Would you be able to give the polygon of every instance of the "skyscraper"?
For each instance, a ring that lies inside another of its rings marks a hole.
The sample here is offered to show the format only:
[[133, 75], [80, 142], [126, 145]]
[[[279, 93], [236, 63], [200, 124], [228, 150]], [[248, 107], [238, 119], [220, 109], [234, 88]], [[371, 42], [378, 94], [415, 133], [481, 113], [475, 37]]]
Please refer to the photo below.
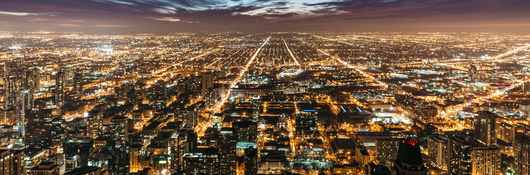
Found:
[[376, 139], [376, 150], [377, 160], [379, 164], [387, 165], [390, 160], [395, 160], [398, 152], [399, 144], [401, 140], [401, 139], [396, 138], [392, 139], [393, 138], [388, 138], [384, 139]]
[[474, 146], [494, 146], [498, 144], [496, 144], [497, 138], [495, 132], [496, 123], [497, 115], [489, 111], [479, 111], [477, 116], [474, 119], [474, 133], [473, 135], [475, 140]]
[[471, 144], [462, 137], [449, 137], [447, 141], [447, 145], [448, 167], [449, 174], [460, 175], [468, 175], [472, 173], [471, 166], [472, 166], [471, 151]]
[[501, 154], [500, 149], [493, 147], [474, 147], [472, 151], [471, 157], [472, 159], [472, 175], [484, 175], [488, 174], [489, 175], [493, 175], [501, 173]]
[[66, 76], [65, 72], [57, 72], [56, 77], [55, 95], [55, 104], [59, 106], [63, 106], [64, 105], [65, 97], [66, 77]]
[[448, 157], [447, 150], [447, 141], [440, 137], [436, 136], [434, 137], [429, 137], [428, 140], [428, 154], [431, 159], [431, 164], [432, 166], [437, 167], [443, 170], [447, 169], [447, 155]]
[[74, 93], [74, 99], [77, 100], [81, 99], [81, 98], [83, 94], [83, 83], [82, 85], [83, 79], [83, 75], [79, 73], [78, 73], [74, 75], [74, 83], [73, 87]]
[[219, 151], [220, 159], [220, 173], [224, 175], [234, 175], [236, 174], [237, 162], [236, 147], [237, 139], [237, 134], [236, 134], [234, 129], [230, 128], [222, 128], [220, 133], [221, 141], [221, 142], [219, 146], [220, 153]]
[[515, 165], [514, 169], [517, 174], [530, 174], [530, 136], [526, 135], [520, 135], [516, 137], [515, 136], [514, 145], [514, 151]]
[[22, 90], [24, 86], [23, 80], [19, 78], [15, 77], [11, 77], [6, 80], [7, 87], [5, 91], [6, 93], [5, 98], [6, 96], [5, 103], [5, 109], [15, 109], [16, 106], [17, 96]]
[[245, 164], [244, 170], [245, 168], [245, 175], [253, 175], [257, 174], [258, 170], [258, 164], [257, 166], [258, 160], [258, 154], [257, 150], [252, 147], [251, 147], [247, 149], [246, 148], [244, 156]]
[[295, 122], [296, 126], [296, 133], [302, 135], [310, 135], [318, 131], [318, 119], [317, 114], [319, 113], [315, 110], [304, 110], [296, 113], [296, 118]]
[[201, 97], [205, 97], [206, 93], [206, 92], [209, 88], [213, 88], [213, 85], [214, 77], [212, 72], [203, 72], [201, 76], [202, 79], [201, 84]]

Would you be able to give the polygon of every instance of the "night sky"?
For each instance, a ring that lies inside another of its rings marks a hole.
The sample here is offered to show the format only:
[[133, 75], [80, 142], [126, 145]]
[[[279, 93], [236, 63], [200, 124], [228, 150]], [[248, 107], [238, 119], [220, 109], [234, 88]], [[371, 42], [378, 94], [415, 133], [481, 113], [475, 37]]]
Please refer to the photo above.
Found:
[[441, 31], [460, 32], [464, 31], [473, 32], [481, 31], [488, 32], [506, 32], [524, 34], [530, 34], [530, 0], [288, 0], [129, 0], [1, 0], [0, 5], [0, 30], [9, 31], [38, 31], [42, 30], [63, 31], [77, 31], [103, 33], [163, 33], [193, 31], [238, 31], [253, 32], [276, 31], [344, 31], [359, 32], [382, 31], [402, 31], [407, 32], [424, 31], [428, 32]]

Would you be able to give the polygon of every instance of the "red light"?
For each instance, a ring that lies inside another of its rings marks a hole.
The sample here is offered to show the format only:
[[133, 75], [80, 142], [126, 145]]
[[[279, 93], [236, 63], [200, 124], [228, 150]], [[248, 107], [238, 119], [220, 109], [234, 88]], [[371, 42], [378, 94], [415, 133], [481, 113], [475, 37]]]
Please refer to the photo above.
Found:
[[411, 139], [405, 138], [407, 139], [403, 139], [402, 142], [403, 143], [410, 144], [408, 145], [414, 146], [419, 143], [417, 142], [419, 141], [416, 141]]

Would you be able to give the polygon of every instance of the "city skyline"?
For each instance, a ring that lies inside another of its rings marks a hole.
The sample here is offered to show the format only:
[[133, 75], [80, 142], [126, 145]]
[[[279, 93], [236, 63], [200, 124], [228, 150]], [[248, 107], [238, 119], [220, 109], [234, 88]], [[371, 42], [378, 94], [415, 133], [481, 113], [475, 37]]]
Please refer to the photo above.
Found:
[[316, 175], [528, 175], [530, 169], [530, 1], [525, 0], [138, 0], [24, 0], [22, 1], [0, 1], [0, 175]]

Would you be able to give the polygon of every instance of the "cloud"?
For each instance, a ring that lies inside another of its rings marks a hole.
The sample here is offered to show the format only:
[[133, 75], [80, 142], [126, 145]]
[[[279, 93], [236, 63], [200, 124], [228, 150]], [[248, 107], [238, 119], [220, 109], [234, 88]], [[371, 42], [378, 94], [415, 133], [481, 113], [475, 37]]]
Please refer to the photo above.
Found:
[[178, 22], [182, 20], [170, 17], [162, 17], [160, 18], [152, 18], [150, 19], [161, 21], [174, 22]]
[[158, 18], [154, 17], [149, 18], [155, 20], [160, 21], [175, 22], [191, 23], [189, 24], [194, 23], [200, 23], [197, 21], [187, 21], [171, 17], [162, 17]]
[[48, 19], [30, 19], [29, 22], [37, 22], [48, 21]]
[[42, 15], [38, 13], [20, 12], [12, 12], [4, 11], [0, 11], [0, 15], [4, 15], [17, 16], [27, 16], [38, 15]]
[[126, 25], [94, 25], [91, 27], [100, 27], [113, 28], [126, 27], [130, 27]]
[[82, 25], [76, 24], [62, 23], [63, 24], [58, 24], [58, 26], [65, 27], [84, 27]]

